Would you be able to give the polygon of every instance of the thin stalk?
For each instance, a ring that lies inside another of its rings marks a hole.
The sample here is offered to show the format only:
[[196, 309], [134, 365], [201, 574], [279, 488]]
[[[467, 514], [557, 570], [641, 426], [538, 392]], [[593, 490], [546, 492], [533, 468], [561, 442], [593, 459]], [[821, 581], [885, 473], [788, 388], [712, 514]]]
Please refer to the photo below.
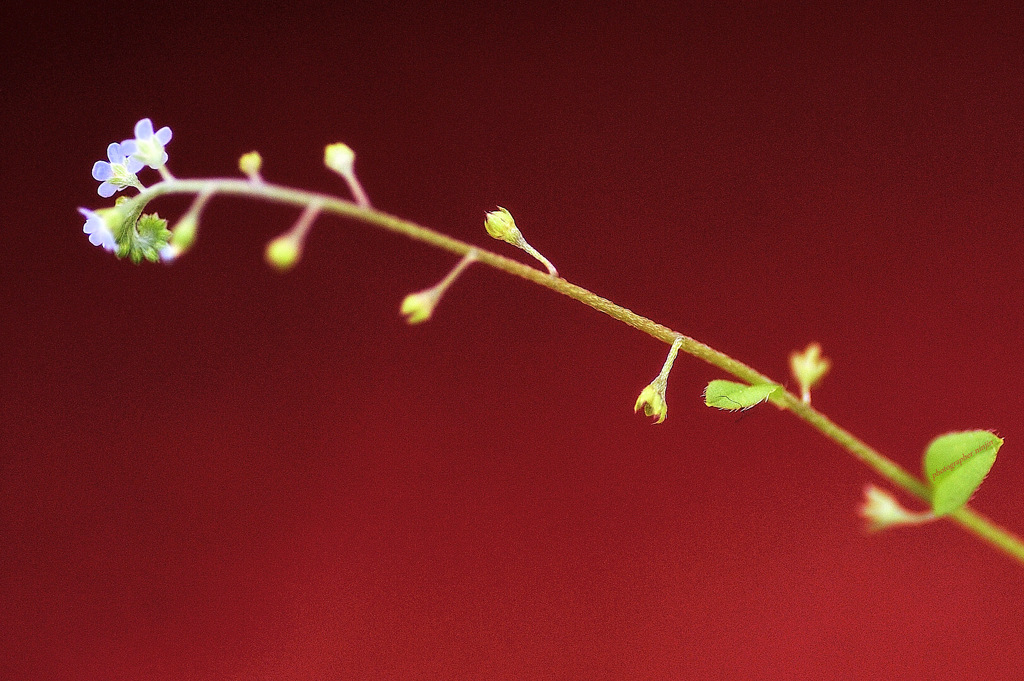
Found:
[[[478, 262], [551, 289], [608, 315], [684, 352], [704, 361], [747, 383], [777, 383], [749, 366], [707, 345], [633, 312], [570, 282], [490, 251], [370, 207], [329, 195], [259, 182], [228, 179], [205, 179], [187, 180], [167, 179], [142, 191], [134, 200], [140, 203], [132, 208], [138, 212], [151, 200], [161, 195], [210, 193], [244, 196], [304, 207], [318, 204], [322, 212], [336, 214], [378, 227], [462, 256], [474, 251]], [[792, 412], [893, 484], [929, 503], [932, 495], [927, 484], [838, 425], [789, 391], [777, 391], [772, 396], [773, 403]], [[947, 516], [965, 529], [1024, 565], [1024, 541], [971, 508], [965, 506]]]

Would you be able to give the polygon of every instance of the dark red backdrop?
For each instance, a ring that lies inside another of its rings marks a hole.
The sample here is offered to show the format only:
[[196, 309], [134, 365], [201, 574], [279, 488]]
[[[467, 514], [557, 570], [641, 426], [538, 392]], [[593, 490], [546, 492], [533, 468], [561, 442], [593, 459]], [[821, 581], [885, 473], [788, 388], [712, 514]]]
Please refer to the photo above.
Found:
[[[32, 6], [7, 19], [2, 63], [2, 335], [0, 676], [6, 679], [610, 679], [759, 678], [1022, 679], [1024, 569], [948, 522], [866, 538], [855, 510], [870, 472], [790, 415], [760, 407], [739, 418], [702, 407], [702, 387], [721, 373], [683, 356], [669, 381], [669, 421], [655, 428], [631, 412], [638, 391], [656, 375], [667, 348], [572, 301], [481, 267], [470, 269], [426, 326], [408, 327], [396, 312], [403, 295], [439, 280], [453, 257], [337, 218], [320, 220], [299, 270], [282, 277], [262, 265], [262, 245], [293, 222], [294, 210], [215, 198], [194, 252], [173, 267], [128, 265], [87, 244], [76, 206], [102, 207], [89, 167], [142, 116], [173, 128], [169, 167], [181, 177], [233, 174], [239, 154], [259, 148], [268, 180], [341, 192], [321, 163], [323, 144], [343, 140], [358, 150], [358, 172], [377, 206], [490, 247], [481, 216], [500, 203], [566, 277], [787, 380], [787, 353], [817, 339], [835, 363], [814, 403], [914, 472], [929, 438], [952, 429], [994, 428], [1007, 442], [973, 506], [1021, 533], [1024, 424], [1020, 402], [1024, 243], [1024, 14], [1019, 3], [976, 3], [944, 9], [878, 4], [863, 9], [746, 7], [528, 8], [471, 3], [443, 10], [343, 2], [331, 7]], [[166, 199], [153, 208], [176, 216], [186, 204]]]

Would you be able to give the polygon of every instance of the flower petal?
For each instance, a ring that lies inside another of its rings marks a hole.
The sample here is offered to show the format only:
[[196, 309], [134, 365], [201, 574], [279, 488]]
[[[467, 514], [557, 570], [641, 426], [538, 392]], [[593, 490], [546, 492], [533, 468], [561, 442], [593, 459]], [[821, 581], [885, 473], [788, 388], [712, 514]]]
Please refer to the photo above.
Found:
[[110, 164], [122, 163], [124, 159], [124, 155], [121, 152], [121, 145], [115, 142], [108, 145], [107, 150], [107, 154]]
[[151, 138], [153, 135], [153, 128], [151, 120], [148, 118], [144, 118], [137, 122], [134, 128], [134, 132], [136, 140], [143, 140]]
[[90, 243], [96, 246], [102, 246], [105, 250], [113, 252], [116, 248], [116, 239], [101, 215], [88, 209], [82, 208], [78, 208], [80, 213], [87, 218], [83, 230], [89, 237]]
[[103, 161], [97, 161], [92, 168], [92, 176], [95, 180], [102, 181], [108, 180], [114, 176], [111, 164]]

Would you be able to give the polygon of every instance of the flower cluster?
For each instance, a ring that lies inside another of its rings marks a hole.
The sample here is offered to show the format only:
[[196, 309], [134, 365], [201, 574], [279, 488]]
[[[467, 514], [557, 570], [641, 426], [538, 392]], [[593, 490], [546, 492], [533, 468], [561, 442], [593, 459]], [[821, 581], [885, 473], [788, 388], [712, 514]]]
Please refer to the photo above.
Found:
[[[120, 258], [128, 257], [137, 264], [142, 258], [156, 262], [167, 245], [171, 235], [164, 220], [155, 215], [141, 215], [141, 206], [129, 198], [121, 197], [113, 207], [94, 210], [78, 208], [86, 220], [83, 230], [92, 244], [114, 253]], [[164, 147], [172, 138], [172, 130], [166, 126], [154, 132], [151, 119], [145, 118], [135, 123], [134, 138], [107, 145], [107, 161], [97, 161], [92, 168], [92, 177], [100, 183], [97, 192], [104, 199], [131, 186], [141, 192], [145, 189], [137, 175], [145, 166], [158, 170], [165, 179], [173, 179], [165, 166], [168, 157]]]
[[150, 119], [146, 118], [139, 121], [134, 127], [135, 138], [108, 145], [107, 151], [108, 161], [97, 161], [92, 167], [92, 177], [101, 182], [97, 193], [104, 198], [109, 198], [116, 192], [130, 186], [141, 190], [143, 188], [137, 177], [137, 173], [146, 166], [156, 169], [163, 168], [168, 157], [164, 147], [172, 138], [172, 130], [165, 126], [155, 133]]

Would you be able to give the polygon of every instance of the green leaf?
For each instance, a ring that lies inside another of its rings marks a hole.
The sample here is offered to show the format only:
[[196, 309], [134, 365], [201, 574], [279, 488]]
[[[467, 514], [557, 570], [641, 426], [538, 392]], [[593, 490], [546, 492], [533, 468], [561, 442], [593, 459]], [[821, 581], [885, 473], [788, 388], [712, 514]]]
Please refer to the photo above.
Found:
[[171, 236], [171, 232], [167, 227], [167, 221], [155, 214], [144, 214], [139, 218], [136, 229], [129, 229], [127, 233], [127, 242], [120, 242], [117, 256], [121, 258], [127, 256], [133, 263], [137, 264], [144, 258], [152, 262], [157, 262], [160, 258], [160, 250], [167, 245]]
[[933, 488], [932, 508], [936, 516], [948, 515], [966, 504], [985, 478], [995, 461], [997, 453], [1004, 441], [989, 431], [976, 430], [950, 433], [939, 436], [929, 444], [923, 458], [924, 475]]
[[705, 405], [727, 410], [736, 410], [747, 409], [768, 399], [770, 395], [782, 386], [770, 383], [750, 385], [724, 380], [711, 380], [704, 391]]

